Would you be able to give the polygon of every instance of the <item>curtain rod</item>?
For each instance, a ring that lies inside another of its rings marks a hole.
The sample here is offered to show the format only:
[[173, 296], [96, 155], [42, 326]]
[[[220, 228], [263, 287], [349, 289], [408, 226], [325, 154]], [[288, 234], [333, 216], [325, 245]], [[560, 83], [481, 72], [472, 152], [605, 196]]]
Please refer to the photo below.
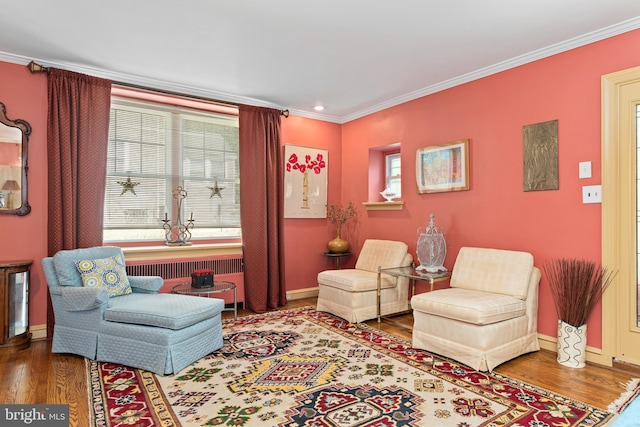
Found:
[[[112, 83], [118, 85], [148, 91], [157, 92], [169, 95], [178, 96], [186, 96], [183, 94], [169, 91], [150, 88], [138, 85], [122, 82], [113, 81]], [[27, 65], [27, 67], [31, 73], [38, 73], [43, 72], [47, 73], [50, 71], [50, 67], [46, 67], [39, 64], [32, 60]], [[201, 100], [215, 103], [238, 107], [240, 104], [208, 98], [192, 95], [185, 95], [187, 96]], [[288, 118], [290, 114], [289, 109], [280, 110], [280, 114], [286, 118]]]

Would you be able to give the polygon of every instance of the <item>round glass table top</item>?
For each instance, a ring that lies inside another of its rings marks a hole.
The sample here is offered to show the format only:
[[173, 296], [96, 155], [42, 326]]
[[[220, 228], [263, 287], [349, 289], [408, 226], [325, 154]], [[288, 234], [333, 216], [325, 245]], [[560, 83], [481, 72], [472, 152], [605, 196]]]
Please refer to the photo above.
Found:
[[182, 283], [177, 285], [172, 288], [172, 292], [185, 295], [192, 294], [202, 294], [223, 292], [227, 291], [232, 290], [236, 287], [235, 283], [227, 281], [214, 281], [214, 285], [210, 287], [206, 287], [196, 288], [192, 286], [191, 282]]

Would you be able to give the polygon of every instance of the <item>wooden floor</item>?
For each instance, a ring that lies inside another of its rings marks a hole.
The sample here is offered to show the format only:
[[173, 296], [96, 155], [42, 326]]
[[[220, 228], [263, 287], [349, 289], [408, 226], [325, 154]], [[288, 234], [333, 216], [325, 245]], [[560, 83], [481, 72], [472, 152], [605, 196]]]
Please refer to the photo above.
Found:
[[[83, 358], [78, 356], [54, 354], [50, 352], [50, 340], [33, 341], [29, 348], [21, 351], [7, 354], [0, 353], [0, 403], [51, 404], [70, 403], [70, 426], [86, 427], [88, 418], [88, 408], [87, 381], [85, 377], [85, 363]], [[495, 371], [500, 373], [604, 409], [621, 394], [624, 385], [632, 378], [640, 378], [640, 367], [629, 365], [617, 364], [612, 368], [589, 364], [583, 369], [574, 369], [561, 366], [555, 360], [555, 354], [549, 351], [541, 351], [518, 357], [497, 367]], [[411, 339], [411, 330], [395, 325], [394, 322], [411, 325], [413, 316], [409, 315], [395, 317], [393, 322], [383, 321], [379, 326], [377, 321], [366, 322], [371, 326], [407, 340]], [[307, 306], [315, 306], [315, 298], [290, 301], [286, 309]], [[223, 317], [228, 318], [233, 314], [225, 311]], [[246, 315], [252, 313], [240, 310], [239, 315]]]

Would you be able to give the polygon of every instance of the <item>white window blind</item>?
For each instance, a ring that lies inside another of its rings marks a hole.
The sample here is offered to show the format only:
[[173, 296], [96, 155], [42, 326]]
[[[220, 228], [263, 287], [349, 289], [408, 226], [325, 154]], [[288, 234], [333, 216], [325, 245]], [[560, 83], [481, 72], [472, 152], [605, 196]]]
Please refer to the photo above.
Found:
[[113, 98], [112, 102], [105, 197], [104, 234], [105, 241], [149, 240], [164, 240], [163, 221], [165, 214], [170, 218], [177, 218], [177, 203], [171, 192], [180, 186], [188, 193], [182, 204], [181, 218], [183, 223], [193, 214], [195, 227], [191, 231], [194, 238], [240, 237], [238, 130], [238, 117], [154, 103]]
[[396, 196], [393, 196], [397, 198], [401, 197], [401, 160], [400, 153], [395, 154], [389, 154], [385, 156], [386, 170], [386, 187], [394, 191]]

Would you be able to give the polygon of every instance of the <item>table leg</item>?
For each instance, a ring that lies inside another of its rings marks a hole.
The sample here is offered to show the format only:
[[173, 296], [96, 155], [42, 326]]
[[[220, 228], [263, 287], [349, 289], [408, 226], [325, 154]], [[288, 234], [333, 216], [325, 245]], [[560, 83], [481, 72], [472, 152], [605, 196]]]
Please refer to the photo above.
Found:
[[378, 267], [377, 286], [377, 320], [379, 324], [381, 321], [381, 271], [381, 267]]
[[237, 320], [237, 286], [234, 286], [233, 292], [234, 294], [234, 303], [233, 301], [234, 307], [234, 320]]

